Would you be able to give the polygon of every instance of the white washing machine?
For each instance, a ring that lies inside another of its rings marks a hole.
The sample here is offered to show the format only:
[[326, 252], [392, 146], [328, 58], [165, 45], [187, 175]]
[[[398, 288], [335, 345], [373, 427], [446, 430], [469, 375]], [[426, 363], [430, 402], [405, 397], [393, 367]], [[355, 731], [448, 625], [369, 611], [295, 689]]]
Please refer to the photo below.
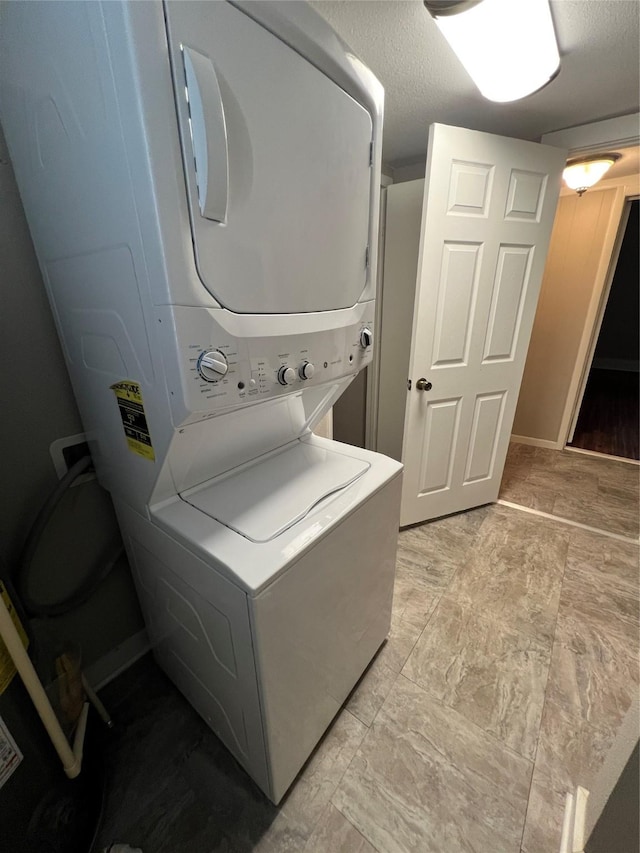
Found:
[[298, 2], [150, 2], [9, 3], [2, 17], [1, 115], [27, 216], [100, 481], [112, 492], [157, 661], [274, 803], [280, 800], [389, 631], [402, 466], [383, 456], [316, 437], [311, 431], [372, 356], [383, 93], [375, 78], [311, 9]]
[[118, 511], [129, 539], [137, 585], [157, 659], [175, 683], [274, 803], [280, 800], [384, 639], [389, 630], [395, 561], [400, 481], [397, 462], [311, 435], [151, 510], [153, 523], [144, 523], [123, 504]]

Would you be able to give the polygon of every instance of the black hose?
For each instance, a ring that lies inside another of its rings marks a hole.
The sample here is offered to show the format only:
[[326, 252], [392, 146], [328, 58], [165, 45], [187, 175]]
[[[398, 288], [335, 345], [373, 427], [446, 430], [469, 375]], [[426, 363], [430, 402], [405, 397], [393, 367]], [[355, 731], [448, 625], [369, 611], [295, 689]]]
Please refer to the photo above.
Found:
[[34, 521], [25, 541], [18, 565], [20, 575], [22, 567], [30, 564], [41, 536], [49, 520], [63, 495], [74, 481], [92, 465], [91, 456], [84, 456], [70, 467], [67, 472], [58, 483], [40, 510]]
[[121, 543], [115, 546], [108, 560], [101, 566], [76, 590], [64, 600], [48, 605], [40, 604], [31, 598], [26, 588], [26, 579], [29, 567], [36, 551], [42, 535], [62, 497], [75, 480], [93, 464], [90, 456], [85, 456], [72, 465], [56, 486], [37, 515], [27, 536], [18, 564], [15, 581], [22, 603], [29, 616], [59, 616], [77, 607], [89, 598], [96, 588], [109, 574], [123, 552], [123, 547]]

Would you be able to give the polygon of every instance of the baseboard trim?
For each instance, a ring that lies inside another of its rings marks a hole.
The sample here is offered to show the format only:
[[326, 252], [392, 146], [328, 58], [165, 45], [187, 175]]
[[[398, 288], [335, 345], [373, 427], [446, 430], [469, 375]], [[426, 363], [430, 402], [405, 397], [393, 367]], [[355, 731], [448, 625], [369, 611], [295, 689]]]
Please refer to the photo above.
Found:
[[638, 373], [640, 370], [640, 366], [637, 360], [629, 359], [603, 358], [594, 358], [592, 364], [592, 368], [599, 369], [626, 372]]
[[86, 668], [85, 673], [86, 678], [94, 690], [99, 690], [132, 665], [141, 657], [149, 651], [151, 647], [146, 630], [141, 630], [110, 651], [105, 655]]
[[578, 785], [574, 793], [567, 793], [566, 798], [561, 840], [560, 853], [584, 853], [585, 835], [586, 809], [590, 791]]
[[558, 442], [542, 439], [531, 437], [516, 435], [512, 434], [510, 438], [511, 442], [549, 449], [558, 450], [562, 450], [562, 445]]
[[503, 506], [533, 515], [581, 529], [600, 535], [603, 535], [629, 544], [638, 545], [640, 540], [637, 538], [629, 537], [569, 519], [508, 501], [499, 498], [496, 503]]
[[567, 445], [564, 449], [568, 451], [602, 459], [626, 463], [637, 467], [640, 466], [640, 461], [632, 459], [599, 452]]

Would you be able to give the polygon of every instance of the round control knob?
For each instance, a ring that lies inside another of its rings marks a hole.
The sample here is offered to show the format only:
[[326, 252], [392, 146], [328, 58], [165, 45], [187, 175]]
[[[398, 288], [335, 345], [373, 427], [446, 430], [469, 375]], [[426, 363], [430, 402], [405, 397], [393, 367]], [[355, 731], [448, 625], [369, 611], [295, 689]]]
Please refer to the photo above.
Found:
[[301, 379], [305, 380], [310, 379], [314, 376], [315, 370], [313, 363], [306, 361], [301, 364], [299, 368], [299, 375]]
[[365, 327], [365, 328], [361, 330], [360, 337], [360, 342], [361, 346], [365, 349], [371, 346], [373, 341], [373, 333], [369, 328]]
[[296, 377], [296, 372], [292, 367], [282, 366], [278, 372], [278, 382], [282, 385], [291, 385], [295, 381]]
[[198, 370], [203, 379], [210, 382], [216, 381], [225, 376], [228, 371], [228, 363], [225, 355], [221, 352], [216, 350], [203, 353], [200, 358], [198, 364]]

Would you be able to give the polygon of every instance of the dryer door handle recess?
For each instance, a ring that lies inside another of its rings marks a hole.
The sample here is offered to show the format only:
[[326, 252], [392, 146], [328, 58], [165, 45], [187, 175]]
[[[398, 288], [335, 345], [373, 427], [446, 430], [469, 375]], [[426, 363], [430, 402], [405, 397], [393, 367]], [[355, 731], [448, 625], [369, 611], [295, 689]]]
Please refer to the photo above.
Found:
[[196, 171], [196, 179], [200, 212], [203, 217], [222, 223], [226, 223], [228, 200], [228, 151], [226, 123], [223, 103], [216, 73], [210, 58], [184, 45], [182, 49], [190, 119], [190, 131]]

